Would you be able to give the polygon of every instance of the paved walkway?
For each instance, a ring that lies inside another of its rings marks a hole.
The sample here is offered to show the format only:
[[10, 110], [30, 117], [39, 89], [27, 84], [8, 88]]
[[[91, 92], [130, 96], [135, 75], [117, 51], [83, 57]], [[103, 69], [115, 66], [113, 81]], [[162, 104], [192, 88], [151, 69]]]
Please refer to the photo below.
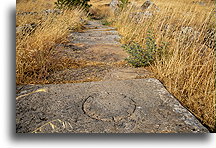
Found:
[[162, 84], [157, 80], [153, 78], [149, 78], [150, 73], [143, 68], [134, 68], [127, 65], [123, 60], [128, 56], [122, 49], [119, 41], [120, 37], [114, 28], [102, 25], [99, 21], [90, 21], [86, 26], [84, 31], [71, 34], [71, 42], [62, 48], [65, 55], [78, 60], [85, 60], [92, 63], [91, 68], [87, 66], [79, 68], [69, 69], [55, 74], [52, 78], [55, 82], [58, 77], [60, 82], [67, 80], [69, 82], [75, 79], [81, 82], [85, 82], [86, 78], [93, 75], [99, 79], [95, 82], [59, 84], [41, 85], [26, 85], [19, 89], [16, 100], [16, 133], [27, 133], [31, 132], [36, 133], [205, 133], [209, 131], [164, 88]]

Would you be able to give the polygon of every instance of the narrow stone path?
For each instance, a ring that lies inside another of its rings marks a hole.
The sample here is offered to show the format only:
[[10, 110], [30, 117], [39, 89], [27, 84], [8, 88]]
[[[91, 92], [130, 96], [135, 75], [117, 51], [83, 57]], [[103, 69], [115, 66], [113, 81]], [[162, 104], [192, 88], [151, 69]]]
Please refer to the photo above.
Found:
[[[128, 55], [122, 49], [119, 41], [120, 37], [115, 29], [111, 27], [102, 25], [99, 21], [90, 21], [85, 25], [85, 29], [81, 32], [76, 32], [71, 34], [69, 43], [57, 46], [58, 56], [65, 56], [69, 59], [75, 59], [76, 66], [55, 73], [48, 79], [56, 83], [68, 83], [66, 84], [32, 85], [23, 86], [17, 93], [16, 104], [16, 132], [19, 133], [207, 133], [208, 131], [198, 120], [171, 95], [157, 79], [149, 78], [150, 73], [143, 68], [134, 68], [129, 66], [124, 60]], [[77, 83], [79, 82], [87, 82], [85, 83]]]
[[69, 68], [63, 71], [59, 71], [55, 73], [49, 77], [49, 81], [56, 83], [71, 83], [95, 81], [117, 80], [121, 80], [142, 78], [149, 77], [150, 73], [143, 68], [134, 68], [130, 66], [126, 63], [125, 58], [129, 55], [122, 49], [120, 41], [120, 37], [118, 33], [115, 28], [103, 25], [100, 21], [89, 21], [85, 26], [84, 30], [80, 32], [75, 32], [70, 35], [70, 42], [66, 44], [61, 45], [57, 48], [58, 52], [62, 52], [57, 56], [67, 56], [67, 58], [72, 59], [78, 64], [76, 68]]

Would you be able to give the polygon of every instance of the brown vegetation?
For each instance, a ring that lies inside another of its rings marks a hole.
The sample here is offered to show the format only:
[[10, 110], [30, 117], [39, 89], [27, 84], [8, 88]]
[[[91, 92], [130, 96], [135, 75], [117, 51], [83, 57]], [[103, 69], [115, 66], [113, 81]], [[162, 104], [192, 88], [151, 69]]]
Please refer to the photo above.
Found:
[[[26, 26], [26, 28], [17, 30], [16, 43], [16, 83], [19, 84], [42, 83], [48, 83], [46, 79], [47, 76], [54, 71], [63, 69], [68, 67], [72, 67], [76, 65], [76, 62], [71, 60], [64, 57], [58, 57], [57, 54], [58, 51], [54, 50], [57, 45], [66, 41], [70, 31], [76, 30], [80, 28], [82, 24], [81, 20], [86, 18], [86, 14], [83, 10], [79, 8], [75, 8], [71, 10], [67, 10], [60, 14], [51, 14], [47, 15], [41, 12], [47, 8], [52, 9], [54, 8], [53, 1], [46, 1], [51, 3], [44, 3], [39, 0], [34, 2], [30, 1], [26, 2], [22, 2], [22, 1], [17, 4], [17, 12], [36, 12], [39, 14], [27, 15], [17, 15], [16, 27]], [[33, 23], [34, 27], [30, 28]], [[46, 7], [47, 5], [53, 7]]]

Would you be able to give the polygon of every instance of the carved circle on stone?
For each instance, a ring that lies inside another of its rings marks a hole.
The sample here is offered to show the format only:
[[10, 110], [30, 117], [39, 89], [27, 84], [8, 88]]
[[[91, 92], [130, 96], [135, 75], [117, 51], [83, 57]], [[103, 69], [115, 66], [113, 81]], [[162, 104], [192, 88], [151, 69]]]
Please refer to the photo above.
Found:
[[119, 121], [132, 115], [136, 108], [135, 102], [128, 97], [122, 94], [117, 93], [113, 93], [103, 92], [95, 96], [91, 96], [87, 98], [83, 105], [83, 111], [91, 118], [103, 121]]

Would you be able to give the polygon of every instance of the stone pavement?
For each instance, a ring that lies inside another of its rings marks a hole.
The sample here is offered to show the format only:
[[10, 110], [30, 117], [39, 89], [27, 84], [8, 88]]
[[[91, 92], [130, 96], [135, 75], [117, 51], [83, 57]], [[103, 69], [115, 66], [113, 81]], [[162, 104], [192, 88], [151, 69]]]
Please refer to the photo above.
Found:
[[139, 79], [113, 81], [93, 82], [70, 84], [31, 85], [25, 86], [24, 91], [21, 90], [19, 95], [16, 99], [16, 132], [19, 133], [81, 133], [205, 133], [209, 132], [197, 119], [174, 98], [163, 86], [157, 79], [151, 78]]

